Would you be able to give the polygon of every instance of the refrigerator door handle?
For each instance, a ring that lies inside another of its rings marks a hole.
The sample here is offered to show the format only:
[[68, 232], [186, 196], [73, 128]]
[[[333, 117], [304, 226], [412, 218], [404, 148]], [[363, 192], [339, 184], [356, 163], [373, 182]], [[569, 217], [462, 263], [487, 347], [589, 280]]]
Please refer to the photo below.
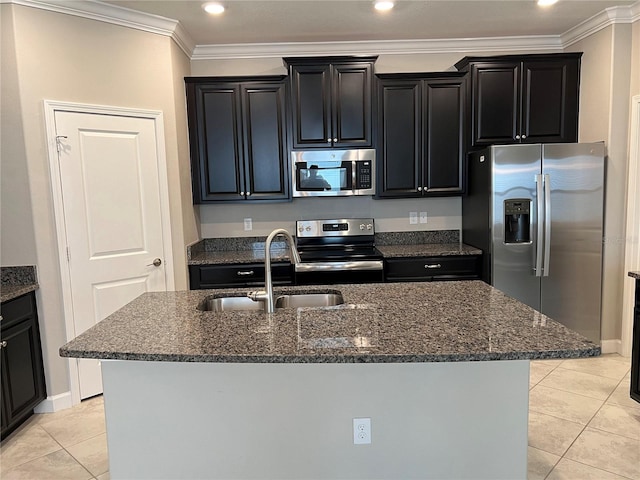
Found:
[[540, 173], [535, 176], [536, 186], [536, 238], [535, 261], [534, 271], [536, 277], [542, 276], [543, 259], [544, 255], [543, 251], [544, 241], [544, 231], [543, 227], [544, 223], [544, 207], [543, 202], [544, 200], [543, 177]]
[[550, 175], [545, 173], [544, 178], [544, 200], [545, 204], [544, 225], [544, 253], [543, 276], [549, 276], [550, 255], [551, 233], [551, 198]]

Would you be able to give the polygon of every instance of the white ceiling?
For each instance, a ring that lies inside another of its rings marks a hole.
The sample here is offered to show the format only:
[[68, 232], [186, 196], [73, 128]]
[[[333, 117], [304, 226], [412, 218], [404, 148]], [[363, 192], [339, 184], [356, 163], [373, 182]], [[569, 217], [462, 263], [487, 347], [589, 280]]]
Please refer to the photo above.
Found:
[[384, 14], [376, 13], [370, 0], [276, 0], [266, 1], [244, 0], [221, 0], [228, 10], [221, 16], [210, 16], [201, 9], [204, 1], [184, 0], [102, 0], [105, 3], [177, 20], [196, 46], [255, 43], [267, 44], [285, 42], [337, 42], [399, 40], [460, 39], [498, 37], [561, 35], [608, 8], [633, 4], [637, 0], [561, 0], [551, 7], [541, 8], [532, 0], [398, 0], [393, 10]]

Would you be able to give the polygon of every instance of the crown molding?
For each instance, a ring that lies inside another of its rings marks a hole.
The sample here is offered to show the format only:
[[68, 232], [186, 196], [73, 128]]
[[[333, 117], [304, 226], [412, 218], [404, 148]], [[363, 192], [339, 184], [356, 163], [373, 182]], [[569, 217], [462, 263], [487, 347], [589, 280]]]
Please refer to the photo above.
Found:
[[358, 55], [407, 54], [444, 53], [451, 52], [466, 53], [496, 51], [557, 50], [562, 50], [562, 45], [559, 36], [542, 36], [498, 37], [419, 40], [357, 41], [345, 42], [301, 42], [258, 44], [196, 45], [191, 60], [200, 60], [246, 58], [262, 58], [292, 56]]
[[171, 37], [189, 58], [195, 47], [195, 43], [177, 20], [141, 12], [92, 0], [81, 2], [71, 2], [67, 0], [0, 0], [0, 3], [12, 4], [35, 8], [58, 13], [66, 14], [121, 26], [159, 35]]
[[453, 52], [461, 53], [554, 50], [561, 51], [567, 47], [611, 25], [618, 23], [633, 23], [640, 20], [640, 0], [629, 6], [608, 8], [560, 35], [472, 38], [335, 42], [305, 42], [246, 44], [196, 45], [182, 25], [176, 20], [103, 3], [97, 0], [87, 0], [82, 2], [63, 0], [0, 0], [0, 3], [16, 4], [95, 20], [165, 36], [172, 38], [191, 60], [209, 60], [251, 58], [265, 58], [293, 56], [356, 55], [387, 54], [429, 54]]
[[621, 6], [608, 8], [579, 24], [561, 35], [561, 39], [562, 43], [565, 48], [613, 24], [628, 24], [640, 20], [640, 0], [629, 6]]

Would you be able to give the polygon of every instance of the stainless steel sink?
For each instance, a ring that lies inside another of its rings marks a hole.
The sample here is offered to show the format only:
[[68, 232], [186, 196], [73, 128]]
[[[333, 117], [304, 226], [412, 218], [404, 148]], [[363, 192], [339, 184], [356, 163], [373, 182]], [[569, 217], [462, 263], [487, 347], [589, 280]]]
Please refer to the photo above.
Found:
[[338, 293], [309, 293], [307, 294], [300, 294], [284, 295], [276, 297], [275, 306], [277, 308], [287, 308], [310, 307], [325, 307], [339, 305], [345, 303], [342, 294]]
[[[275, 308], [280, 309], [306, 307], [328, 307], [343, 304], [344, 300], [342, 294], [338, 292], [316, 292], [312, 293], [289, 294], [277, 296], [275, 302]], [[265, 311], [265, 303], [261, 301], [255, 301], [250, 298], [243, 296], [225, 296], [219, 297], [209, 296], [202, 301], [198, 306], [198, 310], [217, 312], [242, 311]]]
[[264, 306], [263, 302], [254, 301], [247, 297], [239, 296], [237, 297], [208, 297], [203, 300], [197, 308], [204, 311], [222, 312], [233, 311], [264, 311]]

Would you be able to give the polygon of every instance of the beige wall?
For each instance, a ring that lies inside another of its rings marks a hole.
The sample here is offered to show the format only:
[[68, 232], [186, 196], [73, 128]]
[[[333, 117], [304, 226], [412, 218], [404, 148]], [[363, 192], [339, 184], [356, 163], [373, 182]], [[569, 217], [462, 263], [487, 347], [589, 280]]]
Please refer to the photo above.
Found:
[[30, 190], [23, 133], [22, 116], [20, 101], [15, 49], [13, 34], [13, 15], [9, 7], [2, 5], [0, 9], [0, 54], [2, 61], [0, 65], [0, 129], [0, 261], [3, 266], [36, 264], [34, 226]]
[[[32, 234], [23, 244], [35, 247], [26, 258], [37, 265], [40, 284], [38, 295], [48, 393], [55, 395], [69, 390], [67, 361], [58, 357], [58, 349], [66, 340], [55, 224], [46, 144], [43, 99], [51, 100], [128, 107], [163, 111], [164, 116], [173, 248], [176, 288], [183, 289], [187, 286], [184, 246], [198, 236], [193, 213], [189, 214], [191, 206], [190, 191], [179, 178], [183, 177], [184, 163], [188, 163], [186, 127], [184, 123], [184, 91], [176, 86], [175, 75], [182, 77], [190, 69], [187, 57], [175, 48], [170, 38], [100, 22], [17, 5], [2, 5], [2, 17], [13, 14], [17, 73], [19, 90], [12, 93], [19, 99], [24, 141], [15, 138], [15, 151], [25, 151], [20, 159], [28, 170], [28, 181], [23, 184], [30, 189], [31, 215], [26, 207], [15, 207], [26, 211], [25, 218], [13, 224], [3, 224], [2, 232], [15, 228]], [[8, 266], [26, 257], [16, 242], [10, 242], [3, 249], [2, 263]]]
[[602, 30], [571, 46], [568, 50], [585, 52], [582, 59], [579, 142], [605, 141], [607, 150], [605, 206], [605, 225], [603, 251], [603, 279], [602, 340], [616, 340], [621, 338], [622, 298], [622, 288], [624, 277], [624, 250], [627, 171], [628, 156], [629, 96], [631, 73], [631, 39], [632, 27], [628, 24], [616, 24]]

